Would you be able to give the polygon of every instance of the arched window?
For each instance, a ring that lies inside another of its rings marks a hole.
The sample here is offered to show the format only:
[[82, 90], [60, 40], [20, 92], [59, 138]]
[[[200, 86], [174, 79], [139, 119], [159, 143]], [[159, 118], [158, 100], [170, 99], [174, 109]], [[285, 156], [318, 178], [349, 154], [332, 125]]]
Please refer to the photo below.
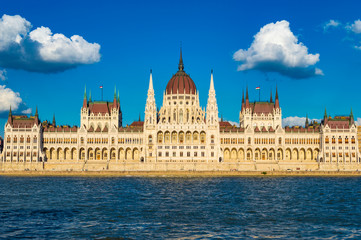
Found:
[[329, 142], [329, 138], [330, 137], [326, 136], [325, 141], [326, 144], [330, 143]]
[[27, 141], [25, 142], [30, 143], [30, 136], [27, 136]]
[[339, 144], [342, 144], [342, 140], [341, 136], [339, 136], [338, 141]]
[[280, 136], [279, 141], [279, 145], [283, 144], [282, 143], [282, 138]]
[[182, 123], [183, 123], [183, 112], [184, 111], [180, 110], [179, 117], [179, 122]]
[[24, 143], [24, 137], [22, 135], [20, 138], [20, 143]]

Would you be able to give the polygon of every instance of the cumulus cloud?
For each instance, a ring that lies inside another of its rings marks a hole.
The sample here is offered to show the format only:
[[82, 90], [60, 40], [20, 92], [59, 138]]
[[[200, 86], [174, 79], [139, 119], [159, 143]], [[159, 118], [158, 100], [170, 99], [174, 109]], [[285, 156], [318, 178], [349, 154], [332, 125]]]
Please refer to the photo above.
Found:
[[241, 49], [234, 53], [233, 59], [242, 63], [238, 68], [239, 71], [253, 70], [258, 70], [264, 72], [277, 72], [285, 76], [297, 79], [312, 77], [319, 75], [323, 75], [322, 71], [314, 66], [319, 60], [319, 54], [309, 54], [308, 49], [303, 43], [299, 42], [297, 37], [291, 32], [288, 21], [283, 20], [275, 23], [270, 23], [261, 28], [259, 32], [254, 36], [254, 40], [251, 45], [247, 50]]
[[[288, 126], [292, 127], [293, 126], [305, 126], [306, 117], [302, 117], [294, 116], [295, 117], [290, 116], [282, 119], [282, 125], [283, 127]], [[320, 122], [321, 122], [321, 119], [309, 119], [309, 122], [313, 121]]]
[[12, 89], [8, 88], [7, 89], [5, 85], [0, 85], [0, 112], [5, 112], [9, 111], [10, 107], [15, 111], [19, 109], [20, 104], [22, 103], [22, 100], [19, 93], [18, 92], [14, 92]]
[[361, 118], [357, 118], [357, 120], [355, 122], [357, 126], [361, 126]]
[[5, 81], [7, 78], [7, 71], [5, 69], [1, 70], [0, 68], [0, 80]]
[[339, 21], [331, 19], [330, 21], [329, 19], [329, 21], [325, 23], [323, 27], [325, 31], [329, 28], [333, 27], [337, 27], [341, 25], [341, 23]]
[[350, 25], [346, 27], [352, 31], [357, 34], [361, 33], [361, 20], [359, 19], [357, 20], [355, 20], [354, 23], [353, 23]]
[[27, 108], [27, 109], [21, 111], [22, 114], [31, 114], [32, 113], [32, 109], [31, 108]]
[[4, 15], [0, 19], [0, 66], [4, 68], [22, 69], [28, 71], [49, 73], [62, 71], [85, 64], [91, 64], [100, 61], [100, 45], [96, 43], [89, 43], [82, 36], [76, 35], [69, 38], [60, 33], [53, 34], [51, 30], [47, 27], [39, 27], [31, 31], [32, 26], [30, 22], [18, 15], [14, 16]]

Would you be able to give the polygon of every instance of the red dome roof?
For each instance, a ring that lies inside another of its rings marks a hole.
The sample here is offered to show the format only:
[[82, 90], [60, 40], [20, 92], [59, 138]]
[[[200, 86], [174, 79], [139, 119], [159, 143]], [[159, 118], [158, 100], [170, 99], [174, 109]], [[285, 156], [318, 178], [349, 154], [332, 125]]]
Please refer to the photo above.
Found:
[[166, 88], [166, 94], [172, 94], [170, 93], [177, 94], [196, 94], [196, 88], [195, 84], [188, 74], [184, 72], [184, 67], [182, 57], [182, 51], [180, 54], [180, 59], [178, 69], [179, 69], [177, 73], [173, 75], [173, 76], [169, 81]]

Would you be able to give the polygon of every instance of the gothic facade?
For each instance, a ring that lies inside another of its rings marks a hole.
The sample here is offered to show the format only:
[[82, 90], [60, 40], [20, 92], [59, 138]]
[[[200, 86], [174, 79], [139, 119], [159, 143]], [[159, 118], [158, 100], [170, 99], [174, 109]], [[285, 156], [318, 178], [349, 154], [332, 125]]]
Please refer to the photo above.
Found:
[[5, 124], [4, 147], [2, 154], [2, 163], [22, 164], [28, 162], [56, 163], [60, 164], [77, 163], [85, 165], [90, 162], [103, 162], [109, 165], [159, 163], [179, 164], [181, 170], [182, 164], [199, 164], [272, 163], [287, 162], [296, 164], [313, 163], [321, 164], [360, 163], [360, 156], [357, 138], [357, 129], [352, 112], [349, 116], [339, 116], [332, 118], [325, 113], [322, 123], [306, 122], [305, 127], [282, 127], [282, 113], [277, 88], [274, 101], [271, 94], [268, 102], [250, 102], [247, 89], [242, 98], [242, 106], [239, 116], [239, 126], [232, 125], [228, 122], [219, 119], [219, 115], [213, 75], [211, 72], [207, 105], [205, 109], [200, 106], [199, 93], [194, 82], [184, 70], [183, 60], [181, 55], [177, 71], [169, 81], [163, 94], [163, 105], [157, 110], [153, 85], [152, 71], [150, 76], [144, 115], [144, 121], [137, 121], [126, 127], [122, 127], [122, 114], [119, 98], [114, 91], [114, 101], [94, 101], [84, 93], [84, 98], [80, 113], [80, 127], [57, 126], [54, 118], [53, 122], [40, 122], [37, 109], [34, 116], [14, 116], [10, 109], [7, 123]]

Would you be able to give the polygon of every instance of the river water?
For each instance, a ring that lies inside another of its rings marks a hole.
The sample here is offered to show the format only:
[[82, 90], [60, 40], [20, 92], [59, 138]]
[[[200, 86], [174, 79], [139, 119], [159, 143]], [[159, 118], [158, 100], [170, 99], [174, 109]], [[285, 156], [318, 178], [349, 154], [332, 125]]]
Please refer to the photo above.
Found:
[[265, 239], [269, 238], [276, 239], [361, 239], [361, 178], [351, 177], [347, 178], [339, 177], [252, 177], [230, 178], [145, 178], [130, 177], [114, 178], [76, 177], [0, 177], [0, 238], [71, 239], [180, 239]]

